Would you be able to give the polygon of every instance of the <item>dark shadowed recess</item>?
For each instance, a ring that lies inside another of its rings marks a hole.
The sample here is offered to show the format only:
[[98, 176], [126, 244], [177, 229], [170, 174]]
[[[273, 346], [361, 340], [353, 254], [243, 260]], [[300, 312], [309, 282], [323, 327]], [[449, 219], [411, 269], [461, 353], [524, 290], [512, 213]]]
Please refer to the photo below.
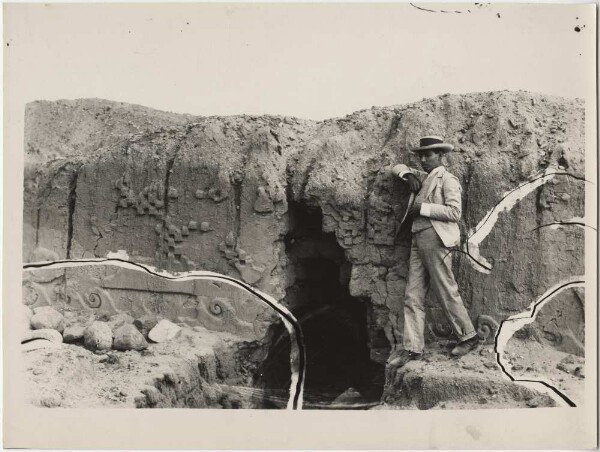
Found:
[[[304, 391], [304, 409], [365, 409], [379, 403], [383, 389], [384, 377], [384, 366], [371, 361], [368, 329], [369, 299], [351, 297], [348, 289], [351, 266], [345, 259], [343, 250], [338, 244], [334, 235], [322, 232], [322, 215], [319, 209], [290, 201], [289, 209], [290, 221], [290, 231], [285, 238], [291, 284], [287, 289], [284, 302], [300, 322], [306, 346], [306, 377]], [[290, 370], [289, 359], [290, 347], [289, 336], [282, 324], [275, 324], [269, 332], [269, 352], [256, 378], [256, 385], [264, 390], [262, 404], [263, 408], [281, 408], [282, 395], [288, 392], [290, 381]]]

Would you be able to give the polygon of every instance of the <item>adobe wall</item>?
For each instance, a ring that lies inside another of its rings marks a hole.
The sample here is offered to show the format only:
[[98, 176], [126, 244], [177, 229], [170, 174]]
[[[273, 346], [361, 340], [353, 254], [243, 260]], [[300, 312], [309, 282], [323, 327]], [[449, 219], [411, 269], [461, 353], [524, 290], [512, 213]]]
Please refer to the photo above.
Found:
[[[383, 332], [392, 346], [400, 342], [410, 239], [409, 228], [398, 228], [409, 198], [406, 188], [382, 169], [394, 163], [419, 164], [408, 149], [417, 145], [420, 135], [442, 134], [456, 149], [447, 159], [447, 168], [460, 179], [463, 189], [463, 244], [482, 220], [501, 202], [506, 193], [522, 185], [523, 198], [503, 211], [478, 248], [486, 269], [461, 252], [451, 253], [459, 286], [472, 317], [489, 336], [498, 321], [523, 310], [549, 287], [570, 276], [583, 275], [584, 229], [575, 225], [550, 225], [584, 217], [584, 102], [522, 92], [495, 92], [463, 95], [446, 95], [408, 105], [368, 109], [340, 118], [317, 122], [277, 116], [198, 117], [172, 114], [110, 101], [86, 100], [29, 103], [26, 113], [25, 151], [24, 261], [41, 260], [40, 256], [67, 258], [103, 257], [108, 253], [124, 249], [133, 260], [173, 271], [212, 270], [244, 280], [281, 300], [294, 278], [283, 240], [289, 229], [288, 200], [319, 208], [323, 216], [323, 231], [334, 233], [351, 266], [350, 295], [370, 299], [370, 327], [373, 337]], [[553, 343], [583, 343], [583, 294], [572, 291], [561, 296], [563, 315], [551, 318]], [[429, 337], [446, 338], [450, 332], [439, 307], [429, 303]], [[530, 190], [526, 183], [550, 168], [560, 172]]]

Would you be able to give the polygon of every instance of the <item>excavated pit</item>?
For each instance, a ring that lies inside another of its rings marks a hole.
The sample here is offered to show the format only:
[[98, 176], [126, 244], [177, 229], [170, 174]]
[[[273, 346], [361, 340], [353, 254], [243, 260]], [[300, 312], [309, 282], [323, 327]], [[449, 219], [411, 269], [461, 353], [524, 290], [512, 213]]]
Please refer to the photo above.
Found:
[[[289, 208], [290, 230], [285, 237], [285, 248], [288, 261], [289, 286], [283, 300], [301, 324], [306, 350], [306, 376], [304, 390], [304, 408], [329, 409], [361, 409], [370, 407], [379, 403], [383, 389], [384, 377], [384, 366], [371, 360], [371, 354], [368, 330], [368, 299], [350, 296], [348, 287], [350, 280], [351, 264], [345, 260], [344, 251], [338, 244], [334, 235], [322, 232], [322, 212], [317, 208], [290, 201]], [[263, 401], [265, 408], [279, 407], [283, 399], [281, 395], [289, 388], [290, 375], [289, 364], [290, 342], [285, 328], [279, 323], [271, 327], [269, 334], [269, 353], [258, 375], [259, 386], [266, 388]]]

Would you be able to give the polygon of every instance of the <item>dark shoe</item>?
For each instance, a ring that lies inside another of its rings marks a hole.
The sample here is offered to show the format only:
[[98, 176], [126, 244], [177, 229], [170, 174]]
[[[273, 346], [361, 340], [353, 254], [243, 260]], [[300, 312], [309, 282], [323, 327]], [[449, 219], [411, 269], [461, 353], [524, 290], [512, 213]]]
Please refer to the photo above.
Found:
[[479, 337], [475, 336], [471, 338], [459, 343], [451, 350], [450, 354], [455, 357], [461, 357], [474, 350], [480, 345]]
[[388, 366], [393, 367], [402, 367], [412, 360], [422, 360], [422, 353], [417, 353], [405, 350], [402, 350], [398, 355], [389, 361]]

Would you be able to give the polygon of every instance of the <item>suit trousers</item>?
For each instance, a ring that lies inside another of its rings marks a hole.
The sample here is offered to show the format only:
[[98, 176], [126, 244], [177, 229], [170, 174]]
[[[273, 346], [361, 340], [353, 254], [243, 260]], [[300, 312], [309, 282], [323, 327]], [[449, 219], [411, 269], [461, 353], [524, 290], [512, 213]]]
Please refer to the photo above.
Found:
[[404, 308], [404, 325], [403, 346], [405, 350], [422, 353], [424, 348], [425, 318], [425, 300], [427, 292], [430, 288], [441, 306], [460, 343], [475, 336], [476, 332], [458, 291], [458, 287], [452, 272], [452, 257], [433, 227], [419, 232], [413, 232], [409, 265], [408, 280], [405, 293]]

